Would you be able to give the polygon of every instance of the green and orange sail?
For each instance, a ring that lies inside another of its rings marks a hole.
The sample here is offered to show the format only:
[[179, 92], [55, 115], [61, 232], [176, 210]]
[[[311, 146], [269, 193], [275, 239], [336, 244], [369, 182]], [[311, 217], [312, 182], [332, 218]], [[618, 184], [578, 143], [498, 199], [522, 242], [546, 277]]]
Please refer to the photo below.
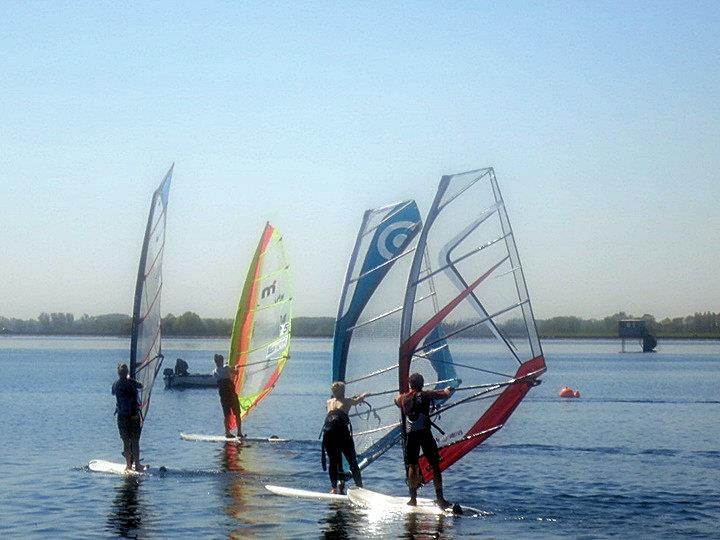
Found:
[[[290, 270], [281, 235], [270, 223], [266, 223], [264, 230], [250, 266], [242, 293], [232, 331], [229, 364], [231, 368], [237, 367], [234, 383], [239, 400], [242, 419], [270, 393], [276, 384], [289, 357], [290, 345], [292, 296]], [[236, 428], [237, 422], [233, 415], [229, 422], [231, 429]]]

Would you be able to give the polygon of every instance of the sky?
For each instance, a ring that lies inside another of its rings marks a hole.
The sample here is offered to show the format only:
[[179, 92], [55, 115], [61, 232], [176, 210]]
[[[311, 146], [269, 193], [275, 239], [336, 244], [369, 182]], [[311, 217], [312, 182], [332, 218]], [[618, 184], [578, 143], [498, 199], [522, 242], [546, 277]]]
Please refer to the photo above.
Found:
[[620, 311], [664, 317], [720, 310], [720, 283], [718, 279], [720, 175], [720, 5], [716, 2], [164, 2], [0, 2], [0, 315], [30, 319], [42, 312], [131, 313], [137, 265], [152, 192], [172, 163], [176, 163], [168, 213], [162, 313], [193, 311], [204, 317], [232, 318], [255, 246], [267, 219], [282, 231], [295, 277], [295, 316], [334, 315], [347, 260], [364, 210], [411, 197], [427, 212], [442, 174], [494, 166], [514, 230], [536, 316], [602, 317]]

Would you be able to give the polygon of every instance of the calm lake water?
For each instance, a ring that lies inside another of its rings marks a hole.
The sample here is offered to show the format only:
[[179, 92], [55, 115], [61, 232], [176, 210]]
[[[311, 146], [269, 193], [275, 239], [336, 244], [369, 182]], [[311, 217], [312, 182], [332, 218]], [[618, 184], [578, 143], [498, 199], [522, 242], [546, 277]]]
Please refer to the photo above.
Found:
[[[619, 354], [619, 340], [543, 342], [549, 371], [501, 430], [444, 475], [447, 498], [491, 512], [489, 516], [452, 518], [380, 516], [343, 504], [285, 498], [272, 495], [262, 487], [268, 483], [315, 490], [329, 490], [329, 483], [321, 468], [317, 436], [322, 423], [330, 375], [330, 340], [294, 339], [293, 355], [275, 391], [249, 418], [243, 428], [251, 436], [276, 435], [293, 439], [287, 443], [221, 444], [184, 442], [179, 437], [179, 431], [221, 434], [223, 421], [215, 389], [167, 391], [159, 379], [141, 443], [147, 463], [168, 467], [167, 475], [131, 479], [88, 472], [86, 463], [95, 458], [122, 461], [110, 390], [117, 362], [127, 358], [128, 340], [100, 338], [17, 338], [4, 336], [0, 338], [2, 434], [0, 441], [0, 533], [3, 537], [130, 538], [318, 537], [339, 538], [427, 536], [431, 537], [570, 538], [627, 537], [720, 537], [720, 342], [661, 341], [656, 354]], [[177, 356], [187, 360], [193, 372], [210, 372], [213, 353], [227, 351], [227, 340], [167, 340], [163, 341], [167, 367], [172, 367]], [[391, 451], [364, 472], [366, 487], [391, 494], [405, 495], [401, 450]], [[583, 392], [580, 400], [563, 401], [557, 395], [560, 386], [570, 385]]]

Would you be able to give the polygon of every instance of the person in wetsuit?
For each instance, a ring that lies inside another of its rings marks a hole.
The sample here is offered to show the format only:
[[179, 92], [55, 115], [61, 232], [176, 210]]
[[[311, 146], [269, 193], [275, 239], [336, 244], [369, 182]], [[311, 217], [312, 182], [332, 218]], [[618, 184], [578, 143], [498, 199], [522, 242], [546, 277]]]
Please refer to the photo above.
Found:
[[237, 438], [242, 437], [241, 426], [241, 417], [239, 401], [234, 384], [234, 378], [236, 369], [224, 364], [224, 356], [215, 353], [214, 360], [216, 367], [212, 373], [216, 381], [224, 416], [224, 420], [225, 436], [229, 438], [235, 437], [229, 429], [230, 412], [232, 411], [235, 415], [237, 427]]
[[137, 390], [144, 387], [141, 383], [129, 377], [129, 370], [127, 364], [121, 363], [117, 366], [118, 379], [112, 384], [112, 393], [116, 398], [116, 410], [119, 433], [123, 444], [123, 455], [126, 460], [126, 470], [132, 470], [133, 463], [136, 471], [142, 470], [140, 463], [139, 439], [141, 434], [142, 422], [138, 400]]
[[327, 453], [329, 464], [328, 471], [332, 488], [330, 493], [344, 493], [344, 481], [340, 480], [339, 486], [338, 481], [342, 472], [342, 455], [344, 455], [350, 467], [355, 485], [359, 487], [363, 487], [361, 475], [358, 465], [352, 436], [350, 419], [348, 414], [351, 407], [360, 403], [367, 397], [367, 393], [348, 398], [345, 397], [345, 384], [339, 380], [331, 384], [332, 397], [328, 399], [326, 403], [327, 413], [322, 432], [323, 458], [323, 469], [325, 469], [325, 453]]
[[436, 504], [444, 510], [452, 505], [443, 497], [442, 477], [439, 465], [439, 457], [437, 445], [431, 430], [430, 410], [432, 405], [432, 401], [436, 399], [445, 399], [450, 396], [453, 390], [449, 387], [442, 390], [423, 391], [424, 379], [420, 373], [412, 373], [409, 378], [410, 391], [398, 395], [395, 399], [396, 405], [402, 409], [406, 419], [406, 453], [407, 479], [410, 495], [408, 505], [415, 506], [417, 502], [417, 491], [422, 483], [422, 475], [418, 463], [421, 448], [424, 455], [433, 469], [433, 479], [436, 495]]

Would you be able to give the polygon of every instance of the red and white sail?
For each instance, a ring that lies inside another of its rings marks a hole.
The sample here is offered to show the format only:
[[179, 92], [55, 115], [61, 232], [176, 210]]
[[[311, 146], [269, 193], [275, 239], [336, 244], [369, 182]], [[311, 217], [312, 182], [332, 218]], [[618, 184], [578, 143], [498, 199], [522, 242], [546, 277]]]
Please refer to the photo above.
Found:
[[[512, 413], [546, 368], [520, 260], [505, 206], [492, 167], [443, 177], [419, 238], [408, 280], [402, 315], [398, 382], [401, 393], [408, 390], [408, 376], [415, 371], [424, 372], [429, 362], [438, 362], [438, 351], [452, 351], [445, 361], [453, 363], [455, 393], [432, 411], [433, 429], [440, 452], [440, 468], [444, 470], [503, 427]], [[428, 280], [435, 282], [432, 300], [423, 301], [419, 292]], [[425, 481], [432, 479], [432, 472], [422, 455], [420, 465]], [[436, 254], [437, 259], [429, 266], [423, 262], [423, 253]]]

